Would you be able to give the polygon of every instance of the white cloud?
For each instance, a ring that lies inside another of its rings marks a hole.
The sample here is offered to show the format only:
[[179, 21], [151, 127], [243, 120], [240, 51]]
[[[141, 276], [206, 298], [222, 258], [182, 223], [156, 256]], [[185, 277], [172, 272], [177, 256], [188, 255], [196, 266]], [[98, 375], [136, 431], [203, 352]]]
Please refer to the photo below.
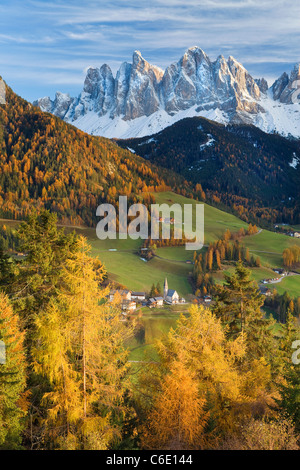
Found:
[[[251, 72], [274, 77], [284, 70], [288, 71], [292, 63], [300, 60], [299, 50], [300, 32], [299, 26], [300, 10], [300, 2], [294, 0], [182, 0], [85, 0], [64, 1], [60, 0], [1, 0], [0, 11], [0, 42], [1, 46], [0, 65], [2, 74], [11, 73], [21, 67], [27, 71], [24, 79], [34, 94], [35, 83], [52, 80], [70, 80], [70, 85], [82, 79], [83, 71], [88, 65], [99, 66], [104, 62], [108, 63], [115, 73], [122, 61], [130, 61], [133, 50], [140, 49], [146, 59], [163, 68], [180, 58], [185, 49], [193, 45], [198, 45], [205, 50], [213, 60], [221, 53], [234, 56], [249, 68]], [[265, 72], [261, 73], [263, 64], [265, 64]]]

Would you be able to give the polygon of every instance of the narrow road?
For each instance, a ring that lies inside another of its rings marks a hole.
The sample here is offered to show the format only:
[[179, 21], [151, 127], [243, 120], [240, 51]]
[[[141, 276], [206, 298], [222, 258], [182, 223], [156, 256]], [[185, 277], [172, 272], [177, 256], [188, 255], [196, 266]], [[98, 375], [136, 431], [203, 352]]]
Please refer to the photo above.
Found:
[[[268, 285], [272, 284], [276, 284], [282, 282], [282, 280], [283, 280], [288, 277], [293, 276], [299, 276], [300, 274], [300, 273], [292, 272], [289, 273], [285, 276], [283, 276], [277, 280], [276, 278], [276, 280], [272, 280], [268, 283], [267, 283]], [[267, 284], [261, 283], [259, 284], [264, 285], [265, 285]]]
[[260, 253], [271, 254], [282, 255], [282, 253], [276, 252], [263, 251], [257, 250], [250, 250], [251, 253]]
[[[155, 255], [156, 258], [166, 261], [178, 263], [191, 264], [193, 264], [193, 261], [191, 260], [177, 260], [165, 258], [158, 255]], [[187, 262], [190, 261], [190, 263]]]

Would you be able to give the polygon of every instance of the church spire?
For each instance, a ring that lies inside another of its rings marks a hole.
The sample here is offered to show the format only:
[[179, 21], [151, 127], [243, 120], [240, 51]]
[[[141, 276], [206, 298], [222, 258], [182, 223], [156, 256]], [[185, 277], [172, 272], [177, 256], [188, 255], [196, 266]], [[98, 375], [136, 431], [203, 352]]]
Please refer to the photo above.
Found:
[[165, 278], [164, 285], [164, 299], [166, 299], [168, 292], [168, 283], [167, 278]]

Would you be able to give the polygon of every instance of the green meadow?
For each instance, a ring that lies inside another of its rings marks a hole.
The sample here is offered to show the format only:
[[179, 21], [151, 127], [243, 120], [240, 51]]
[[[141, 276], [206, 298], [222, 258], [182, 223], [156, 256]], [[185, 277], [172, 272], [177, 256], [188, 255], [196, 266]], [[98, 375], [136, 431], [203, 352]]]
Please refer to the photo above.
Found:
[[149, 291], [153, 283], [156, 285], [159, 281], [162, 287], [164, 280], [167, 276], [170, 288], [176, 289], [180, 295], [185, 296], [191, 293], [191, 289], [188, 278], [193, 266], [182, 263], [155, 258], [147, 262], [140, 259], [136, 253], [124, 252], [100, 252], [97, 248], [97, 243], [93, 243], [93, 254], [98, 256], [107, 268], [110, 279], [119, 283], [132, 290]]
[[300, 296], [300, 276], [290, 276], [285, 278], [281, 281], [281, 282], [273, 286], [278, 292], [280, 294], [284, 294], [284, 292], [289, 292], [290, 296], [295, 298]]
[[[65, 227], [66, 231], [71, 231], [75, 229], [77, 233], [86, 236], [91, 246], [91, 254], [98, 257], [105, 265], [108, 272], [109, 279], [129, 289], [149, 292], [152, 285], [159, 282], [162, 288], [165, 277], [168, 278], [169, 287], [175, 290], [188, 301], [192, 300], [192, 288], [188, 280], [193, 268], [192, 262], [194, 253], [182, 247], [157, 248], [155, 257], [147, 263], [138, 256], [138, 251], [142, 240], [108, 240], [98, 240], [95, 228], [77, 227]], [[145, 333], [144, 339], [132, 338], [128, 345], [130, 349], [130, 360], [133, 366], [140, 367], [139, 362], [155, 360], [156, 356], [153, 346], [156, 340], [169, 331], [171, 327], [175, 327], [180, 314], [188, 312], [189, 304], [184, 305], [168, 306], [158, 309], [142, 308], [134, 315], [143, 326]], [[251, 268], [252, 278], [258, 282], [265, 278], [272, 278], [276, 276], [272, 268], [283, 267], [282, 253], [284, 249], [296, 244], [300, 246], [300, 240], [266, 230], [262, 230], [259, 234], [244, 237], [242, 242], [255, 257], [259, 256], [261, 263], [261, 268]], [[232, 233], [237, 231], [242, 227], [246, 229], [248, 225], [233, 215], [204, 204], [204, 242], [206, 246], [221, 237], [228, 228]], [[195, 227], [195, 215], [197, 202], [171, 192], [155, 193], [156, 203], [161, 204], [178, 204], [182, 207], [186, 204], [193, 204], [193, 231]], [[292, 276], [283, 279], [280, 283], [267, 286], [271, 289], [276, 289], [281, 295], [287, 290], [293, 298], [300, 296], [300, 276]], [[232, 274], [234, 270], [234, 264], [224, 265], [223, 271], [215, 272], [214, 276], [217, 283], [224, 283], [224, 274]], [[13, 221], [1, 221], [0, 223], [15, 228], [19, 222]], [[175, 212], [175, 226], [177, 217]]]
[[[77, 227], [67, 227], [66, 230], [73, 230], [87, 237], [92, 247], [92, 255], [98, 257], [106, 266], [110, 279], [130, 289], [135, 290], [149, 291], [153, 283], [163, 285], [164, 279], [168, 278], [169, 287], [177, 290], [179, 294], [186, 297], [193, 293], [188, 279], [192, 271], [193, 252], [180, 247], [157, 248], [156, 257], [147, 263], [137, 255], [142, 240], [133, 240], [129, 239], [123, 240], [98, 240], [95, 228]], [[251, 254], [260, 257], [262, 268], [252, 268], [253, 279], [259, 281], [266, 277], [275, 277], [272, 268], [283, 267], [282, 253], [284, 249], [296, 244], [300, 246], [300, 240], [263, 229], [259, 234], [244, 237], [242, 243], [249, 248]], [[248, 225], [235, 216], [208, 205], [204, 203], [204, 240], [205, 246], [221, 237], [228, 228], [231, 232], [236, 232], [242, 227], [246, 229]], [[192, 204], [193, 223], [191, 227], [195, 230], [195, 223], [196, 205], [200, 203], [169, 191], [160, 193], [155, 193], [156, 203], [172, 205], [177, 203], [182, 209], [185, 204]], [[279, 293], [283, 293], [286, 289], [293, 296], [300, 296], [300, 277], [288, 277], [275, 286]], [[223, 272], [215, 273], [217, 282], [223, 282], [225, 272], [233, 272], [233, 266], [225, 266]], [[2, 221], [2, 223], [14, 227], [19, 223], [15, 221]], [[175, 212], [175, 222], [181, 218]]]
[[[233, 215], [222, 211], [214, 207], [204, 204], [204, 243], [207, 244], [220, 238], [228, 228], [232, 232], [237, 232], [242, 227], [246, 229], [248, 225]], [[178, 204], [182, 207], [186, 204], [193, 204], [193, 231], [196, 227], [196, 206], [198, 202], [176, 194], [171, 192], [164, 192], [155, 194], [156, 203], [161, 204], [165, 203], [169, 205]], [[175, 219], [176, 221], [176, 214]]]
[[160, 339], [164, 335], [168, 333], [171, 328], [175, 328], [177, 320], [180, 318], [181, 313], [188, 314], [189, 304], [183, 305], [164, 306], [164, 307], [155, 309], [143, 308], [139, 311], [137, 315], [132, 315], [132, 318], [136, 318], [136, 320], [143, 325], [145, 333], [144, 339], [140, 340], [136, 338], [132, 338], [129, 343], [130, 352], [129, 361], [143, 361], [156, 360], [157, 358], [153, 347], [156, 341]]
[[[133, 290], [142, 290], [149, 291], [153, 283], [159, 282], [162, 285], [166, 276], [168, 280], [169, 287], [175, 289], [183, 296], [188, 296], [192, 291], [188, 278], [192, 271], [192, 267], [193, 251], [186, 250], [185, 247], [178, 247], [158, 248], [156, 252], [156, 257], [148, 262], [141, 260], [137, 254], [141, 241], [137, 240], [108, 240], [102, 241], [97, 239], [95, 231], [91, 232], [88, 228], [86, 233], [92, 246], [92, 254], [99, 257], [106, 266], [109, 273], [109, 278]], [[227, 228], [233, 232], [238, 231], [242, 227], [247, 228], [247, 224], [232, 215], [205, 204], [204, 211], [204, 217], [205, 245], [221, 237]], [[164, 192], [155, 194], [156, 201], [159, 205], [165, 203], [169, 205], [179, 204], [182, 208], [184, 204], [193, 204], [193, 231], [196, 226], [195, 222], [196, 206], [197, 202], [171, 192]]]
[[282, 254], [284, 249], [296, 245], [300, 246], [300, 240], [281, 234], [265, 230], [261, 231], [263, 232], [251, 236], [243, 238], [243, 244], [249, 248], [250, 252], [260, 257], [262, 264], [272, 267], [276, 267], [283, 266]]

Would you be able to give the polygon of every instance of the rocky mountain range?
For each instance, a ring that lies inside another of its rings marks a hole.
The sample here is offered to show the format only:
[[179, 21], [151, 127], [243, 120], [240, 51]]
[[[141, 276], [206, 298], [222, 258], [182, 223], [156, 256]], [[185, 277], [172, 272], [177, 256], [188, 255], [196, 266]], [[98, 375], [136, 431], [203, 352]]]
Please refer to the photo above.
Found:
[[202, 116], [224, 124], [231, 123], [253, 124], [267, 132], [273, 132], [300, 137], [300, 117], [297, 90], [300, 86], [300, 64], [296, 65], [289, 76], [286, 72], [269, 88], [266, 79], [254, 79], [242, 65], [231, 56], [227, 60], [221, 55], [213, 62], [203, 50], [198, 47], [193, 47], [188, 49], [179, 61], [168, 66], [165, 71], [148, 63], [138, 50], [134, 52], [132, 63], [123, 62], [115, 77], [107, 63], [98, 68], [88, 68], [83, 90], [77, 98], [58, 92], [52, 101], [49, 96], [32, 103], [43, 111], [51, 113], [91, 134], [118, 138], [141, 137], [157, 132], [185, 117]]

